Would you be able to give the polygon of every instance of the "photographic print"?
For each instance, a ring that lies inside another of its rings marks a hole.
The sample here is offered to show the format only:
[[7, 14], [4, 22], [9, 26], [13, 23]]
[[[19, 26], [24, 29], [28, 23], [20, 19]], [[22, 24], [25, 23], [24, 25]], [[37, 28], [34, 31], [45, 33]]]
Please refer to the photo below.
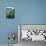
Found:
[[14, 7], [6, 7], [6, 18], [10, 19], [14, 19], [15, 17], [15, 11]]

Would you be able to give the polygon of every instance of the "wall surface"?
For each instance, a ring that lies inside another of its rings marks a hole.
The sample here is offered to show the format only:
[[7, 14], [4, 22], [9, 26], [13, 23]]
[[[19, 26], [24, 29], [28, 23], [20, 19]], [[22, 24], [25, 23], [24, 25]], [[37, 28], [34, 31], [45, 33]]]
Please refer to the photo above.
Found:
[[[4, 43], [2, 44], [7, 43], [8, 43], [8, 41], [7, 37], [10, 31], [11, 32], [16, 32], [16, 35], [18, 31], [17, 28], [17, 24], [46, 24], [46, 0], [0, 0], [0, 44]], [[15, 19], [6, 19], [6, 7], [14, 7], [16, 12], [15, 11], [16, 16], [15, 14]], [[16, 41], [17, 43], [17, 40]]]
[[[11, 32], [16, 32], [17, 35], [17, 25], [18, 21], [17, 14], [15, 18], [16, 19], [6, 19], [6, 7], [14, 7], [16, 10], [16, 0], [0, 0], [0, 44], [4, 44], [9, 42], [8, 38], [8, 34]], [[15, 42], [17, 43], [17, 38]]]

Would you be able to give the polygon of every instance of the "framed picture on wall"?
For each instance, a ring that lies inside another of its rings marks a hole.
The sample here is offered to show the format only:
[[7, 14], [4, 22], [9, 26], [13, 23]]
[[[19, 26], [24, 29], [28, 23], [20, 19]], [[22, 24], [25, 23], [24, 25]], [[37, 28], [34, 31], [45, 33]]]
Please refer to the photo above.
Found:
[[15, 8], [13, 7], [6, 7], [6, 18], [9, 19], [14, 19], [15, 17]]

